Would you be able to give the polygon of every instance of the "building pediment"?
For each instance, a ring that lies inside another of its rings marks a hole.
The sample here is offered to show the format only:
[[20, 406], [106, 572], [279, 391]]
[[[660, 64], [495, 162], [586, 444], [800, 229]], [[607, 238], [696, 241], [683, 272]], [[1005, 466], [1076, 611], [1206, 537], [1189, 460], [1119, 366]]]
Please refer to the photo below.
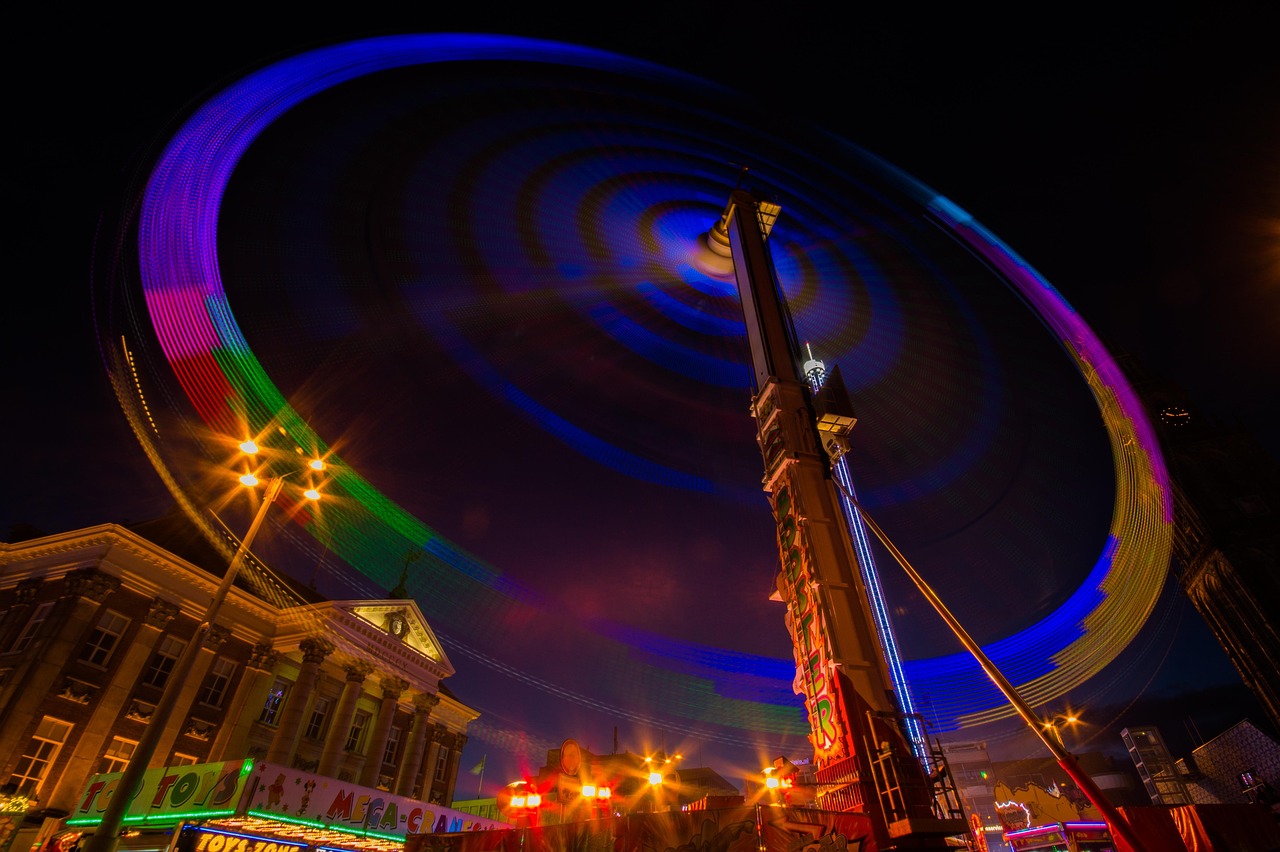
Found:
[[385, 600], [343, 601], [326, 602], [301, 608], [297, 618], [284, 618], [295, 623], [279, 636], [284, 649], [308, 636], [322, 635], [335, 643], [339, 661], [344, 657], [359, 657], [382, 662], [378, 667], [406, 678], [417, 688], [433, 689], [439, 680], [452, 675], [455, 671], [442, 646], [416, 604], [412, 600], [391, 599]]
[[335, 605], [353, 616], [369, 623], [382, 630], [408, 647], [434, 661], [449, 665], [441, 645], [415, 603], [407, 600], [388, 600], [361, 602], [340, 602]]

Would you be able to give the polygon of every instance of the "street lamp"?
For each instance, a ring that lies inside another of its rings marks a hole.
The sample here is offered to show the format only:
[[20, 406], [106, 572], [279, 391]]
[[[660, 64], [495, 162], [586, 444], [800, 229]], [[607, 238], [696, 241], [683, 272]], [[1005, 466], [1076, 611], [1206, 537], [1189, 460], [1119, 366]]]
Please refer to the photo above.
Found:
[[1062, 729], [1059, 723], [1064, 723], [1067, 725], [1074, 725], [1080, 722], [1079, 717], [1074, 713], [1069, 711], [1068, 713], [1060, 715], [1056, 715], [1049, 719], [1046, 719], [1043, 723], [1043, 728], [1054, 738], [1062, 748], [1067, 749]]
[[[102, 821], [82, 845], [83, 852], [116, 852], [126, 811], [147, 770], [182, 690], [249, 550], [270, 507], [281, 491], [287, 473], [270, 479], [262, 502], [245, 535], [241, 541], [192, 638], [173, 667], [160, 697], [106, 808]], [[255, 487], [260, 481], [254, 474], [248, 473], [238, 478], [245, 487]], [[247, 455], [256, 455], [259, 449], [253, 441], [244, 441], [239, 448]], [[309, 500], [318, 500], [321, 494], [312, 487], [304, 491]], [[323, 470], [323, 462], [317, 460], [308, 465], [314, 470]]]

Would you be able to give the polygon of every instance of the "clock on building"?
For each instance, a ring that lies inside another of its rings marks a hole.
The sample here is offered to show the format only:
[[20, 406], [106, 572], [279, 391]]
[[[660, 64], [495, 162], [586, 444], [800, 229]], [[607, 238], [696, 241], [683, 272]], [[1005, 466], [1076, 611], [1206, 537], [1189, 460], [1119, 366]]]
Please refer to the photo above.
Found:
[[1185, 425], [1190, 422], [1191, 418], [1190, 412], [1186, 408], [1176, 405], [1170, 405], [1163, 408], [1160, 412], [1161, 419], [1166, 425], [1175, 426], [1180, 426]]

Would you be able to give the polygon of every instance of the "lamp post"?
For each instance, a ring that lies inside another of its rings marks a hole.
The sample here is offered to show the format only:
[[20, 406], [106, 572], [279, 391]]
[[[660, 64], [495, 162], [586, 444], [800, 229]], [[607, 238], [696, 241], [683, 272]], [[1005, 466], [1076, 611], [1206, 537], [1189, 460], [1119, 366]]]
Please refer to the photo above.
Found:
[[[116, 852], [126, 811], [140, 785], [176, 705], [180, 693], [207, 639], [212, 627], [270, 507], [280, 493], [284, 483], [285, 474], [269, 480], [262, 503], [240, 543], [193, 636], [172, 669], [159, 699], [104, 812], [102, 821], [81, 846], [82, 852]], [[258, 484], [258, 478], [250, 473], [240, 477], [240, 482], [248, 488]], [[259, 448], [247, 440], [240, 448], [248, 455], [255, 455]], [[308, 499], [319, 499], [319, 492], [310, 487], [305, 493]], [[317, 460], [309, 464], [312, 470], [323, 470], [323, 462]]]

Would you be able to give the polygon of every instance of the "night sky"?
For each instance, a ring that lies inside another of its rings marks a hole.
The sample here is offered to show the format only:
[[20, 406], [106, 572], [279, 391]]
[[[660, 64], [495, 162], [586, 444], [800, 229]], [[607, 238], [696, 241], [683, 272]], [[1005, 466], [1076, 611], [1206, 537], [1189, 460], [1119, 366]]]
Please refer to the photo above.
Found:
[[[19, 85], [18, 279], [9, 286], [10, 404], [3, 423], [16, 452], [0, 509], [0, 530], [27, 523], [47, 532], [157, 516], [172, 503], [117, 407], [98, 354], [88, 275], [101, 215], [118, 212], [127, 180], [186, 111], [251, 70], [309, 48], [371, 35], [411, 32], [494, 32], [577, 43], [649, 60], [735, 88], [772, 107], [757, 120], [772, 131], [813, 124], [856, 142], [962, 205], [1042, 272], [1115, 350], [1133, 352], [1150, 371], [1184, 386], [1204, 416], [1242, 423], [1274, 450], [1280, 296], [1280, 66], [1273, 42], [1280, 16], [1261, 4], [1200, 7], [1169, 17], [1077, 10], [1056, 19], [952, 11], [937, 17], [859, 9], [848, 24], [795, 4], [756, 19], [729, 21], [703, 7], [612, 9], [562, 24], [527, 9], [411, 16], [348, 10], [341, 22], [224, 17], [194, 28], [139, 20], [48, 22], [32, 31], [50, 50]], [[696, 398], [622, 363], [625, 379], [588, 366], [558, 340], [576, 328], [559, 313], [521, 327], [519, 312], [481, 315], [458, 332], [511, 380], [554, 396], [556, 411], [630, 451], [725, 482], [729, 496], [710, 502], [617, 475], [493, 401], [443, 329], [402, 339], [376, 287], [350, 302], [352, 316], [381, 319], [330, 348], [332, 312], [317, 317], [305, 301], [356, 267], [342, 241], [368, 221], [418, 237], [384, 244], [385, 257], [443, 255], [458, 231], [412, 232], [413, 217], [452, 207], [409, 167], [395, 181], [420, 191], [416, 205], [348, 222], [341, 200], [358, 199], [387, 151], [449, 150], [439, 126], [397, 119], [374, 131], [373, 112], [424, 85], [454, 122], [471, 86], [499, 93], [512, 76], [469, 77], [444, 70], [322, 98], [272, 129], [232, 179], [219, 248], [225, 279], [249, 282], [254, 296], [239, 319], [275, 378], [363, 474], [417, 516], [538, 597], [527, 643], [489, 665], [479, 637], [440, 632], [458, 673], [449, 686], [482, 713], [462, 766], [488, 755], [487, 790], [569, 736], [606, 753], [616, 725], [621, 747], [682, 749], [736, 779], [781, 747], [802, 753], [794, 738], [767, 735], [758, 749], [695, 734], [616, 685], [626, 673], [593, 671], [572, 643], [585, 623], [662, 658], [663, 648], [632, 633], [776, 658], [790, 654], [779, 610], [766, 599], [777, 554], [764, 496], [745, 498], [759, 469], [743, 388]], [[911, 412], [891, 395], [858, 411], [872, 451], [866, 476], [885, 524], [984, 640], [1024, 626], [1057, 604], [1095, 555], [1111, 509], [1105, 438], [1091, 431], [1088, 396], [1060, 363], [1049, 376], [1008, 372], [1010, 455], [991, 452], [987, 476], [896, 504], [884, 496], [910, 458]], [[1088, 747], [1116, 751], [1120, 726], [1158, 722], [1175, 742], [1194, 725], [1205, 736], [1258, 711], [1197, 615], [1169, 593], [1135, 648], [1087, 689]], [[1054, 345], [1008, 296], [983, 302], [1003, 364], [1041, 363]], [[291, 554], [284, 534], [263, 552], [336, 596], [378, 597], [377, 587], [332, 559]], [[904, 646], [919, 654], [949, 652], [948, 639], [897, 578], [886, 581], [905, 609]], [[474, 99], [467, 120], [512, 128], [512, 104]], [[979, 733], [1008, 757], [1038, 753], [1007, 725]], [[607, 108], [588, 90], [552, 103], [567, 115]], [[1016, 445], [1023, 492], [995, 499]], [[1012, 533], [1026, 517], [1050, 517], [1038, 539], [1022, 543]], [[664, 415], [636, 417], [627, 403], [670, 397]], [[469, 251], [502, 260], [498, 225]], [[939, 375], [928, 393], [964, 392], [961, 371]], [[624, 106], [673, 121], [669, 99]], [[633, 709], [632, 719], [587, 706], [595, 699]], [[530, 684], [500, 673], [506, 665], [533, 676]], [[988, 388], [975, 380], [974, 411]], [[736, 171], [724, 163], [726, 193]]]

